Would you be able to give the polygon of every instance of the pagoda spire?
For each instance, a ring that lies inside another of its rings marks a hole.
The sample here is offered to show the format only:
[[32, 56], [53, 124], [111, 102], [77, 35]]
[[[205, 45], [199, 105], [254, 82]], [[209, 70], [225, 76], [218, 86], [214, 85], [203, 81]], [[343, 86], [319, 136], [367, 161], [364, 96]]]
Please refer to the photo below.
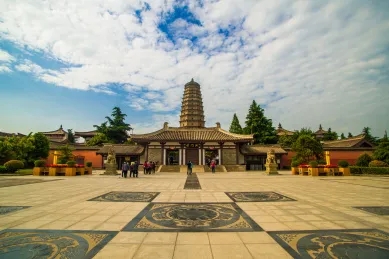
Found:
[[197, 82], [196, 83], [192, 77], [191, 81], [185, 84], [184, 93], [182, 101], [181, 113], [180, 118], [180, 127], [197, 128], [201, 128], [205, 127], [203, 104], [200, 86]]

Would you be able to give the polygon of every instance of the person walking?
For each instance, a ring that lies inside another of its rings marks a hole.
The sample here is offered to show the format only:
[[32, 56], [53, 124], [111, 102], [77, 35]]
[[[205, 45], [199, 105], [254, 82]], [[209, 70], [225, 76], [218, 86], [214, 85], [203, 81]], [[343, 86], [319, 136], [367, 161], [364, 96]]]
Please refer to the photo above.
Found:
[[190, 160], [187, 164], [187, 175], [191, 175], [192, 173], [192, 169], [193, 165], [191, 161]]
[[138, 177], [138, 168], [139, 166], [137, 161], [135, 161], [134, 166], [133, 177], [139, 178]]
[[215, 173], [215, 170], [216, 164], [215, 160], [212, 160], [210, 165], [212, 170], [212, 173]]
[[129, 169], [129, 166], [127, 162], [124, 162], [124, 163], [122, 167], [122, 177], [127, 178], [127, 174]]

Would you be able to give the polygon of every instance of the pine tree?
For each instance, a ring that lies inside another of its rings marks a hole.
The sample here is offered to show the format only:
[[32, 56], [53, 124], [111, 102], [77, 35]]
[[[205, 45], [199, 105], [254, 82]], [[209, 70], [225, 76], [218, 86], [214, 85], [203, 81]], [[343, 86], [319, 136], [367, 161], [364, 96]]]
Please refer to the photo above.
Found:
[[67, 131], [68, 137], [68, 141], [71, 143], [75, 143], [75, 139], [74, 134], [72, 130], [73, 129], [68, 129], [68, 133]]
[[348, 138], [354, 137], [353, 136], [351, 132], [348, 132]]
[[239, 120], [235, 112], [233, 116], [233, 117], [229, 130], [229, 132], [238, 134], [242, 134], [243, 132], [243, 130], [239, 122]]
[[345, 133], [341, 133], [340, 137], [341, 139], [345, 139], [346, 138], [344, 134]]
[[245, 127], [243, 131], [247, 134], [254, 134], [254, 144], [273, 144], [277, 143], [277, 138], [275, 129], [272, 125], [272, 120], [265, 117], [264, 114], [264, 110], [253, 100], [252, 104], [250, 105], [248, 113], [246, 117]]
[[127, 115], [123, 113], [119, 107], [114, 107], [111, 116], [113, 117], [106, 116], [107, 121], [103, 123], [99, 126], [98, 125], [94, 125], [94, 126], [99, 134], [100, 133], [106, 136], [109, 141], [110, 142], [116, 144], [121, 144], [127, 141], [128, 137], [128, 133], [127, 132], [131, 130], [130, 124], [125, 123], [125, 119]]
[[364, 127], [362, 131], [363, 132], [361, 133], [365, 135], [365, 139], [374, 145], [377, 145], [378, 139], [377, 137], [373, 137], [371, 133], [371, 128], [369, 127]]
[[338, 135], [337, 133], [332, 131], [330, 127], [327, 132], [324, 134], [323, 139], [325, 141], [337, 140], [338, 139]]

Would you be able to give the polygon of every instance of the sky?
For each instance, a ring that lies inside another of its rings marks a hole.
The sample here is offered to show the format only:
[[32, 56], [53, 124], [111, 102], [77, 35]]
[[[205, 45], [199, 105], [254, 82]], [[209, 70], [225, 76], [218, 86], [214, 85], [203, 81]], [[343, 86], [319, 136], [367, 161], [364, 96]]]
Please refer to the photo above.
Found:
[[389, 1], [383, 0], [302, 1], [294, 0], [247, 0], [243, 1], [223, 0], [178, 1], [168, 0], [155, 0], [148, 2], [137, 0], [46, 0], [42, 1], [22, 0], [1, 0], [0, 5], [0, 131], [25, 133], [57, 130], [59, 126], [76, 131], [94, 130], [93, 125], [101, 124], [116, 105], [128, 115], [127, 121], [134, 128], [133, 133], [146, 133], [162, 128], [165, 121], [171, 126], [178, 126], [184, 86], [192, 78], [201, 85], [207, 127], [214, 127], [217, 121], [227, 131], [235, 112], [243, 127], [248, 109], [254, 99], [265, 110], [265, 115], [272, 120], [275, 128], [280, 122], [285, 129], [296, 130], [307, 127], [317, 131], [319, 124], [339, 133], [359, 134], [365, 126], [371, 127], [373, 135], [381, 137], [389, 126]]

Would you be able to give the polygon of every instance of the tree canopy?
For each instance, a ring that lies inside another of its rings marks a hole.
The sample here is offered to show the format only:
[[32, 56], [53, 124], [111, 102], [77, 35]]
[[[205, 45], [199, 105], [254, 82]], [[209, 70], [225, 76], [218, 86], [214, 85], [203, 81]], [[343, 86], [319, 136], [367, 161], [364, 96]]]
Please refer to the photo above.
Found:
[[378, 143], [378, 138], [373, 136], [372, 136], [371, 132], [371, 128], [369, 127], [364, 127], [362, 131], [362, 135], [363, 134], [365, 135], [365, 139], [374, 145], [377, 145]]
[[379, 144], [375, 150], [373, 154], [374, 159], [385, 162], [388, 164], [389, 164], [389, 141], [386, 135], [385, 135], [383, 139], [382, 138]]
[[308, 162], [313, 159], [317, 160], [322, 159], [323, 155], [323, 148], [320, 142], [313, 137], [306, 134], [304, 134], [299, 136], [297, 140], [293, 143], [292, 148], [292, 150], [296, 152], [296, 159], [300, 160], [302, 162]]
[[[98, 133], [104, 135], [108, 141], [105, 141], [116, 144], [121, 144], [126, 142], [129, 136], [128, 131], [132, 129], [129, 124], [124, 121], [127, 115], [123, 113], [119, 107], [114, 107], [112, 112], [111, 117], [107, 116], [105, 117], [107, 121], [102, 123], [101, 125], [94, 125]], [[96, 138], [102, 139], [102, 136], [94, 136], [89, 143], [95, 142], [99, 142], [92, 139]]]
[[243, 132], [243, 130], [240, 124], [238, 117], [237, 116], [235, 112], [233, 116], [233, 117], [229, 130], [229, 132], [238, 134], [242, 134]]
[[252, 104], [250, 105], [248, 113], [246, 117], [245, 126], [243, 132], [246, 134], [254, 134], [254, 144], [273, 144], [277, 143], [277, 138], [275, 129], [272, 124], [272, 120], [265, 117], [264, 113], [264, 109], [263, 109], [253, 100]]
[[332, 128], [329, 128], [327, 132], [324, 135], [322, 140], [325, 141], [337, 140], [338, 138], [338, 134], [335, 132], [330, 129]]

